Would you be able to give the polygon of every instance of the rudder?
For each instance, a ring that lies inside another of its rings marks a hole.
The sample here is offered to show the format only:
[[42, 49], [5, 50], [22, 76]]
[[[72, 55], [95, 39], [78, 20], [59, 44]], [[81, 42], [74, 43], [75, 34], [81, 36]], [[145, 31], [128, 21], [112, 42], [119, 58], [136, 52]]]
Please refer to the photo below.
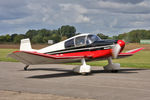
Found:
[[30, 39], [28, 38], [26, 39], [22, 39], [21, 42], [20, 47], [20, 51], [32, 51], [31, 42], [30, 44]]

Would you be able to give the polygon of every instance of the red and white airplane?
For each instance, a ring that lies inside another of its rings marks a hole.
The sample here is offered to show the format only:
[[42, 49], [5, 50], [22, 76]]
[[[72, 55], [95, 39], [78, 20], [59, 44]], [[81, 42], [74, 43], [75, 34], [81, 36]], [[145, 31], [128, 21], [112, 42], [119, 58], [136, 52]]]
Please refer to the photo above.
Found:
[[42, 64], [52, 64], [61, 63], [76, 62], [81, 61], [82, 65], [74, 68], [73, 71], [76, 72], [83, 74], [92, 72], [91, 71], [91, 66], [86, 64], [86, 61], [89, 61], [107, 59], [108, 61], [108, 65], [104, 66], [104, 70], [108, 70], [113, 72], [116, 71], [120, 70], [120, 64], [118, 63], [112, 63], [112, 58], [121, 58], [131, 56], [135, 53], [143, 49], [144, 48], [140, 48], [132, 50], [131, 50], [125, 53], [121, 53], [121, 52], [125, 46], [125, 42], [121, 40], [104, 40], [100, 39], [97, 35], [93, 34], [90, 34], [86, 33], [88, 34], [83, 34], [77, 35], [68, 39], [52, 45], [39, 50], [32, 49], [31, 44], [29, 39], [23, 39], [21, 40], [20, 51], [15, 51], [12, 53], [7, 56], [9, 56], [16, 59], [21, 62], [25, 64], [24, 70], [28, 70], [27, 69], [29, 65]]

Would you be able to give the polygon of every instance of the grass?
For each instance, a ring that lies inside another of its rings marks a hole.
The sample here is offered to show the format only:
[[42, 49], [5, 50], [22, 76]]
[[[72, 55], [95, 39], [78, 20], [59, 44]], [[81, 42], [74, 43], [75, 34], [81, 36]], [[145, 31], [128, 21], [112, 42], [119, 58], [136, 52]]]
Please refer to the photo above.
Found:
[[[137, 53], [133, 56], [125, 58], [119, 59], [115, 59], [114, 58], [113, 63], [120, 63], [121, 65], [121, 67], [128, 67], [143, 68], [150, 68], [150, 51], [141, 51]], [[107, 60], [103, 60], [101, 61], [96, 61], [88, 62], [87, 64], [91, 65], [92, 66], [104, 66], [108, 64]], [[70, 63], [73, 64], [78, 64], [78, 65], [82, 63]]]
[[7, 57], [8, 54], [13, 52], [14, 51], [18, 50], [16, 49], [0, 49], [0, 61], [11, 62], [16, 62], [18, 61], [9, 57]]
[[[121, 67], [128, 67], [143, 68], [150, 68], [150, 51], [141, 51], [137, 53], [133, 56], [121, 59], [116, 59], [112, 61], [115, 63], [120, 63], [121, 65]], [[7, 55], [12, 52], [18, 50], [16, 49], [0, 49], [0, 61], [13, 62], [17, 62], [16, 60], [9, 57], [7, 59]], [[102, 66], [107, 65], [108, 61], [107, 63], [107, 60], [102, 60], [104, 61], [96, 61], [88, 62], [89, 65], [94, 66]], [[68, 63], [71, 64], [82, 64], [80, 63]]]

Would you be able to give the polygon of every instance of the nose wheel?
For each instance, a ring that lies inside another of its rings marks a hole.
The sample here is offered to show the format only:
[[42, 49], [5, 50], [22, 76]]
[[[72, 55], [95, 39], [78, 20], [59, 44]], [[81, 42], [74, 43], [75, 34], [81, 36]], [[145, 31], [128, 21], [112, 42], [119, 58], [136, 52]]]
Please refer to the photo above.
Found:
[[30, 65], [26, 65], [24, 68], [25, 72], [29, 66]]
[[118, 63], [112, 63], [112, 58], [110, 56], [108, 59], [108, 65], [104, 66], [104, 70], [109, 71], [113, 73], [117, 73], [120, 69], [120, 64]]

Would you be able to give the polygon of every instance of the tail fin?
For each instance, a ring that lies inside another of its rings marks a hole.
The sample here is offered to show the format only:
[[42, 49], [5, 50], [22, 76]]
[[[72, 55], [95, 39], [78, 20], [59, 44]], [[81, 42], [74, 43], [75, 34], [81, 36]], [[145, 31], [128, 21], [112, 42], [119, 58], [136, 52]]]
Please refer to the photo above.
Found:
[[20, 47], [20, 51], [32, 51], [33, 50], [31, 46], [30, 39], [28, 38], [26, 39], [22, 39], [21, 42]]

